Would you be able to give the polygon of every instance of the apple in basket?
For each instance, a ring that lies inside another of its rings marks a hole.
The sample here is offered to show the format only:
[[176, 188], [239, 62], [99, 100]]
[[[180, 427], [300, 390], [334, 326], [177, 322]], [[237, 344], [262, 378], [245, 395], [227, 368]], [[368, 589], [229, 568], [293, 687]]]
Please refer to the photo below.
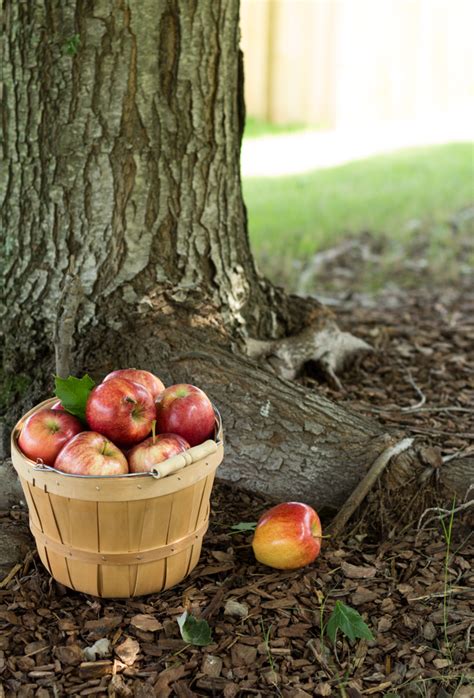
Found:
[[84, 428], [79, 419], [68, 413], [55, 409], [43, 409], [29, 416], [21, 429], [18, 444], [21, 450], [31, 460], [40, 460], [47, 465], [52, 466], [61, 449], [76, 435], [82, 432]]
[[212, 438], [214, 434], [215, 420], [214, 410], [208, 396], [200, 389], [190, 384], [176, 384], [165, 389], [158, 397], [156, 401], [156, 416], [158, 431], [162, 433], [171, 433], [180, 435], [192, 446], [198, 445], [207, 439]]
[[159, 434], [150, 437], [132, 448], [127, 455], [130, 472], [150, 472], [155, 465], [190, 448], [188, 442], [180, 436], [176, 434]]
[[129, 368], [127, 369], [119, 369], [108, 374], [103, 380], [104, 382], [117, 377], [126, 379], [139, 384], [146, 388], [151, 394], [154, 400], [166, 388], [160, 379], [152, 373], [148, 371], [139, 369]]
[[277, 505], [264, 513], [258, 522], [252, 542], [252, 547], [256, 558], [259, 562], [277, 569], [296, 569], [307, 565], [313, 562], [320, 552], [322, 531], [320, 521], [316, 512], [308, 505], [296, 502], [289, 502]]
[[126, 457], [118, 447], [101, 434], [93, 431], [79, 433], [65, 445], [57, 457], [54, 466], [57, 470], [70, 474], [96, 476], [125, 474], [129, 471]]
[[155, 418], [155, 405], [152, 397], [148, 390], [141, 385], [124, 378], [114, 377], [104, 382], [92, 389], [87, 400], [85, 412], [87, 422], [91, 429], [104, 435], [112, 442], [124, 447], [134, 445], [143, 440], [151, 431], [152, 423]]

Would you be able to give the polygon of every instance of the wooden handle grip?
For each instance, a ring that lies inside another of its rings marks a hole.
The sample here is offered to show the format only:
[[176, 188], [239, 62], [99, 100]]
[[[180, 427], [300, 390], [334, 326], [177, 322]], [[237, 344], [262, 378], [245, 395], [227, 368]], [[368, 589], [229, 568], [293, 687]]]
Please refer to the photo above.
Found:
[[187, 466], [204, 459], [217, 451], [217, 445], [215, 441], [211, 440], [207, 440], [201, 444], [193, 447], [182, 453], [176, 455], [163, 462], [154, 466], [151, 472], [156, 479], [163, 478], [180, 470]]

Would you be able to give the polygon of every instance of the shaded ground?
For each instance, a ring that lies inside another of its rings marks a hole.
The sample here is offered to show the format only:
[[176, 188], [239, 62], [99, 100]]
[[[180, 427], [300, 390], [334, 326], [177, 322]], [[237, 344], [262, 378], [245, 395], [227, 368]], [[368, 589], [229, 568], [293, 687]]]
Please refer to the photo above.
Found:
[[[255, 519], [267, 506], [263, 498], [218, 484], [213, 492], [211, 524], [199, 566], [183, 584], [163, 594], [126, 602], [95, 599], [65, 590], [50, 579], [33, 552], [8, 583], [0, 583], [0, 678], [5, 696], [115, 695], [120, 696], [281, 696], [289, 698], [312, 696], [435, 696], [439, 698], [473, 696], [473, 560], [472, 508], [454, 513], [451, 538], [444, 534], [439, 511], [428, 512], [419, 525], [391, 527], [370, 519], [373, 509], [367, 506], [355, 514], [341, 542], [326, 541], [321, 556], [312, 567], [290, 573], [275, 572], [254, 562], [248, 533], [231, 535], [230, 525]], [[460, 278], [456, 286], [406, 292], [393, 285], [375, 297], [360, 291], [349, 297], [338, 289], [338, 278], [355, 287], [365, 261], [356, 254], [327, 264], [318, 274], [318, 284], [337, 313], [339, 324], [368, 340], [377, 350], [343, 376], [344, 392], [319, 382], [310, 366], [302, 381], [420, 439], [427, 445], [427, 471], [436, 491], [436, 472], [448, 466], [451, 455], [470, 457], [474, 454], [474, 286], [468, 276]], [[374, 633], [375, 640], [350, 643], [340, 636], [334, 648], [321, 629], [338, 599], [358, 609]], [[186, 607], [209, 620], [214, 643], [204, 648], [190, 647], [180, 639], [176, 618]], [[112, 645], [109, 655], [96, 662], [86, 662], [81, 650], [106, 636]], [[26, 528], [26, 514], [18, 509], [3, 515]], [[230, 599], [238, 601], [231, 616], [224, 611]]]

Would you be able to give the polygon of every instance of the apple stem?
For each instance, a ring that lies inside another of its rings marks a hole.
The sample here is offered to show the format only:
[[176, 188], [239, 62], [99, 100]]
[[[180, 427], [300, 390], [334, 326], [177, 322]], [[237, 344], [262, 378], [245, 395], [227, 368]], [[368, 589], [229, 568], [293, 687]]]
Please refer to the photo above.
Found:
[[126, 402], [130, 402], [131, 403], [136, 404], [136, 400], [135, 400], [132, 398], [128, 396], [126, 396], [125, 399]]
[[155, 444], [156, 436], [156, 420], [153, 420], [152, 423], [152, 443]]
[[108, 442], [107, 440], [104, 440], [102, 449], [101, 454], [104, 455], [107, 448]]

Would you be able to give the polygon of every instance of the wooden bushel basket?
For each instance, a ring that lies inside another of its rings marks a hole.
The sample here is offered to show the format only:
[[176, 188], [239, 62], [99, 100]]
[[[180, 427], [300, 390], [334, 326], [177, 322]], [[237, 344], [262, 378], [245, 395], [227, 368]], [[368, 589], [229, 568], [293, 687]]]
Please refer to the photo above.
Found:
[[18, 423], [12, 432], [11, 447], [13, 464], [19, 476], [29, 511], [30, 528], [33, 534], [41, 560], [55, 580], [72, 589], [99, 597], [131, 597], [160, 592], [179, 583], [193, 570], [199, 559], [203, 538], [208, 526], [210, 496], [216, 470], [223, 457], [223, 440], [221, 419], [216, 409], [215, 440], [209, 440], [167, 461], [183, 468], [172, 474], [157, 480], [149, 473], [97, 477], [65, 474], [26, 458], [19, 449], [17, 441], [23, 422], [33, 413], [50, 406], [56, 399], [50, 399], [34, 407]]

